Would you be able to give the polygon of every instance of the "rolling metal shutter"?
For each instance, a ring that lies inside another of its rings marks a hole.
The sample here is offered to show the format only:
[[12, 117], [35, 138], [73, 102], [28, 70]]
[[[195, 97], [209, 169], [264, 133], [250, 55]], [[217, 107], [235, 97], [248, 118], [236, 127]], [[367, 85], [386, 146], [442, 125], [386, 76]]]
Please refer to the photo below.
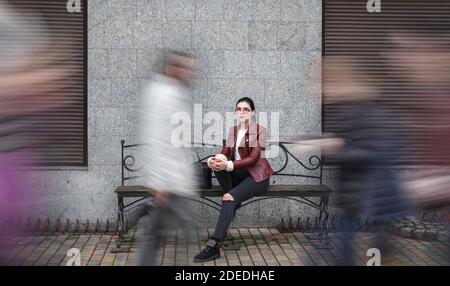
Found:
[[[412, 96], [423, 85], [420, 81], [406, 83], [402, 78], [401, 71], [389, 69], [386, 65], [382, 55], [392, 49], [394, 44], [388, 38], [394, 32], [412, 33], [426, 38], [430, 36], [434, 39], [434, 43], [450, 51], [450, 0], [428, 0], [424, 1], [406, 0], [381, 0], [381, 13], [369, 13], [366, 5], [368, 0], [323, 0], [324, 15], [323, 24], [323, 56], [337, 55], [348, 56], [356, 61], [361, 71], [368, 75], [371, 83], [375, 84], [380, 90], [380, 104], [392, 111], [390, 118], [379, 118], [386, 129], [396, 134], [397, 145], [403, 147], [391, 151], [400, 159], [400, 164], [405, 165], [439, 164], [443, 162], [450, 162], [449, 146], [443, 148], [444, 152], [435, 152], [435, 142], [431, 140], [440, 140], [439, 137], [430, 137], [424, 134], [425, 126], [432, 128], [438, 126], [449, 125], [450, 122], [437, 122], [430, 120], [430, 116], [424, 116], [420, 109], [415, 109], [420, 103], [429, 100], [426, 95]], [[327, 105], [327, 94], [323, 94], [324, 103], [323, 116], [323, 131], [328, 132], [334, 132], [340, 128], [334, 108]], [[450, 96], [450, 82], [446, 82], [434, 87], [436, 91], [445, 93], [446, 97]], [[448, 100], [434, 102], [437, 105], [448, 104]], [[415, 138], [415, 144], [411, 144], [411, 137]], [[439, 65], [450, 65], [447, 61]], [[436, 65], [436, 70], [443, 67]]]
[[[71, 75], [65, 82], [54, 82], [61, 86], [56, 94], [40, 97], [40, 100], [51, 100], [57, 107], [33, 115], [30, 120], [32, 127], [32, 137], [38, 148], [40, 157], [39, 161], [45, 166], [59, 166], [70, 167], [87, 165], [87, 65], [87, 36], [87, 21], [86, 0], [80, 0], [81, 11], [68, 11], [67, 0], [16, 0], [7, 2], [17, 10], [27, 23], [45, 28], [46, 38], [31, 32], [20, 36], [37, 47], [44, 46], [49, 56], [50, 65], [62, 65], [70, 67]], [[41, 39], [49, 39], [50, 45], [45, 41]]]

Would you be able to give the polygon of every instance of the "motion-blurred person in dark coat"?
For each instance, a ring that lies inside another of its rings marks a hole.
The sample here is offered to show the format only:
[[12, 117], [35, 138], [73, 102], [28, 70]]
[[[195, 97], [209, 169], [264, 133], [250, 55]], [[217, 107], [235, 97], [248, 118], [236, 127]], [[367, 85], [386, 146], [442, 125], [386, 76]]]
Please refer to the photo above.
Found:
[[[414, 165], [428, 165], [414, 172], [414, 177], [407, 182], [407, 188], [408, 193], [418, 207], [430, 213], [434, 212], [441, 213], [444, 219], [446, 213], [450, 213], [450, 45], [436, 34], [406, 33], [399, 32], [390, 36], [394, 49], [385, 55], [392, 70], [408, 84], [410, 99], [402, 105], [412, 115], [409, 120], [410, 129], [415, 131], [410, 134], [413, 143], [423, 147], [417, 149], [417, 157], [425, 161], [414, 162]], [[448, 225], [447, 232], [440, 239], [449, 242], [450, 221], [441, 220]], [[450, 248], [447, 252], [447, 259], [450, 263]]]
[[[407, 204], [402, 192], [402, 188], [392, 169], [396, 159], [389, 152], [390, 148], [395, 148], [393, 135], [386, 131], [383, 120], [387, 117], [388, 111], [382, 108], [377, 102], [378, 91], [367, 79], [350, 58], [336, 57], [327, 57], [324, 61], [324, 92], [327, 98], [327, 102], [334, 112], [336, 127], [336, 134], [328, 134], [325, 139], [315, 140], [311, 142], [321, 146], [327, 162], [338, 166], [339, 170], [337, 185], [337, 205], [342, 208], [344, 217], [342, 231], [345, 255], [343, 265], [354, 265], [353, 249], [353, 233], [357, 228], [357, 217], [368, 216], [378, 224], [383, 226], [390, 218], [402, 215], [407, 211]], [[388, 264], [391, 250], [385, 236], [380, 232], [376, 237], [373, 246], [381, 250], [381, 264]]]

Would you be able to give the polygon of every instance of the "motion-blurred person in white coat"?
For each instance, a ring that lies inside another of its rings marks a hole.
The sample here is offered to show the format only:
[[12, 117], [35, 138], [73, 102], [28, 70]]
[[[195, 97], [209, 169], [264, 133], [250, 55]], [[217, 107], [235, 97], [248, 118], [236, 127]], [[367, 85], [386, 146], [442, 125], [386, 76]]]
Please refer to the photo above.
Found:
[[[175, 220], [190, 242], [197, 237], [197, 228], [192, 210], [190, 209], [186, 197], [195, 195], [194, 186], [194, 179], [195, 175], [193, 165], [195, 161], [195, 154], [189, 145], [192, 141], [190, 137], [191, 132], [187, 129], [185, 134], [179, 134], [179, 122], [176, 118], [180, 116], [187, 121], [186, 128], [191, 128], [190, 121], [193, 116], [193, 105], [190, 97], [189, 90], [196, 65], [195, 60], [187, 54], [180, 52], [170, 52], [166, 57], [166, 62], [160, 73], [156, 74], [151, 82], [145, 89], [142, 95], [140, 130], [140, 141], [144, 143], [143, 150], [143, 157], [145, 164], [142, 170], [144, 185], [155, 199], [156, 207], [149, 210], [149, 218], [145, 228], [138, 260], [139, 265], [154, 265], [158, 263], [157, 256], [161, 241], [166, 233], [173, 227], [171, 223]], [[180, 139], [180, 135], [186, 136]]]

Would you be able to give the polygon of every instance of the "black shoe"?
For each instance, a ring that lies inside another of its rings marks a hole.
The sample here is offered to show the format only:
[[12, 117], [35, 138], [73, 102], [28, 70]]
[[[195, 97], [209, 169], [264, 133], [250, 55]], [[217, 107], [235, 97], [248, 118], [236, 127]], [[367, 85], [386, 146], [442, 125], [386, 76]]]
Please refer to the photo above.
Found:
[[213, 238], [210, 238], [207, 243], [205, 248], [198, 254], [195, 256], [193, 262], [198, 263], [210, 261], [221, 257], [220, 250], [220, 241], [217, 240]]

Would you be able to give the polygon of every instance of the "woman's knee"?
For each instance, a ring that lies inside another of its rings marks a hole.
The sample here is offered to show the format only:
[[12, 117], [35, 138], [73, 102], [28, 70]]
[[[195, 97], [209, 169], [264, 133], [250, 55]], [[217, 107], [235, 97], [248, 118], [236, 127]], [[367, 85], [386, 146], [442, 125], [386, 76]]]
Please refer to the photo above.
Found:
[[234, 197], [230, 193], [226, 193], [223, 197], [223, 199], [222, 197], [223, 201], [235, 201]]

